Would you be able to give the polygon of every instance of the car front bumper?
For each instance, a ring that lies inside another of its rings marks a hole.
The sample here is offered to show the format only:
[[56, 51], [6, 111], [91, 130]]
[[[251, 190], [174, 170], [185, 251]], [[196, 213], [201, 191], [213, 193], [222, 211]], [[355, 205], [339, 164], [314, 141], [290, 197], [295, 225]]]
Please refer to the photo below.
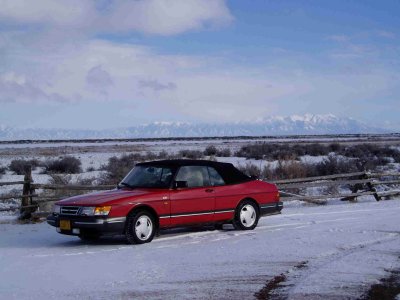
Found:
[[[56, 227], [58, 232], [62, 234], [73, 235], [78, 235], [83, 232], [89, 232], [102, 234], [103, 233], [110, 233], [121, 234], [124, 232], [125, 228], [126, 217], [114, 217], [114, 218], [87, 216], [82, 216], [60, 215], [52, 214], [47, 217], [47, 223], [52, 226]], [[70, 230], [60, 229], [60, 220], [69, 221], [70, 226]]]

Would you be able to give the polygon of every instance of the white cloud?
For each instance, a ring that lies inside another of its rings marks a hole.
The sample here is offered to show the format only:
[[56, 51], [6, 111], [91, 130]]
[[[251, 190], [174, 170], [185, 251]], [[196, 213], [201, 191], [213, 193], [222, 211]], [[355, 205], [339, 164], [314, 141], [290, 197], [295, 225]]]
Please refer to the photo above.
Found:
[[225, 24], [230, 22], [233, 18], [225, 4], [225, 1], [217, 0], [150, 0], [146, 1], [118, 1], [104, 17], [108, 27], [118, 31], [128, 31], [133, 30], [153, 34], [168, 35], [181, 33], [190, 30], [200, 29], [209, 26]]
[[87, 84], [93, 89], [104, 95], [107, 95], [107, 89], [113, 85], [113, 80], [111, 76], [107, 71], [103, 69], [101, 65], [99, 65], [92, 68], [87, 72], [86, 79]]
[[0, 18], [3, 20], [13, 21], [19, 23], [57, 24], [60, 25], [83, 25], [84, 22], [89, 22], [88, 18], [94, 9], [93, 3], [91, 1], [71, 0], [60, 0], [56, 1], [50, 0], [39, 0], [35, 1], [25, 0], [0, 0]]
[[0, 21], [22, 24], [37, 24], [51, 28], [60, 27], [69, 30], [74, 29], [84, 30], [93, 34], [105, 32], [129, 32], [134, 31], [148, 34], [171, 35], [182, 33], [187, 31], [228, 24], [233, 18], [224, 0], [110, 0], [107, 5], [100, 7], [98, 1], [92, 0], [81, 1], [77, 0], [0, 0]]
[[[161, 107], [172, 110], [174, 115], [184, 114], [196, 118], [203, 118], [223, 120], [242, 119], [249, 115], [260, 116], [276, 112], [277, 107], [273, 102], [287, 96], [300, 94], [308, 89], [308, 84], [293, 79], [289, 80], [274, 79], [274, 74], [268, 75], [262, 72], [255, 73], [250, 69], [237, 69], [213, 58], [196, 56], [160, 55], [145, 47], [128, 44], [120, 44], [98, 40], [82, 41], [75, 47], [61, 46], [50, 54], [32, 49], [19, 51], [17, 56], [8, 56], [8, 63], [16, 74], [6, 76], [26, 85], [13, 85], [13, 93], [7, 92], [7, 100], [0, 97], [0, 101], [27, 102], [34, 103], [51, 101], [55, 102], [78, 101], [92, 102], [101, 101], [117, 101], [131, 105], [135, 103], [148, 112]], [[29, 90], [36, 96], [29, 98]]]
[[51, 103], [65, 103], [72, 102], [93, 103], [100, 112], [102, 105], [99, 101], [114, 102], [120, 110], [130, 106], [133, 116], [142, 115], [152, 119], [174, 119], [214, 121], [223, 121], [248, 120], [273, 114], [285, 114], [309, 112], [337, 112], [358, 99], [367, 99], [379, 97], [396, 86], [399, 77], [397, 73], [389, 72], [382, 67], [369, 68], [365, 65], [354, 65], [352, 71], [334, 70], [309, 70], [299, 67], [295, 69], [289, 67], [277, 66], [256, 68], [240, 67], [230, 61], [221, 61], [212, 57], [203, 56], [161, 55], [148, 48], [138, 45], [116, 43], [99, 40], [81, 40], [78, 44], [66, 45], [61, 44], [50, 53], [41, 51], [39, 46], [26, 49], [20, 46], [21, 39], [16, 44], [9, 40], [13, 55], [7, 55], [2, 69], [9, 69], [0, 74], [0, 102]]
[[28, 80], [22, 75], [17, 75], [13, 73], [4, 73], [0, 78], [0, 102], [10, 102], [31, 103], [37, 101], [45, 101], [53, 103], [56, 102], [63, 102], [67, 101], [64, 97], [57, 93], [49, 93], [43, 90], [32, 82]]
[[390, 39], [395, 39], [397, 35], [392, 32], [383, 30], [379, 30], [376, 32], [378, 36]]
[[[273, 114], [287, 114], [308, 112], [327, 113], [349, 108], [354, 99], [376, 99], [395, 90], [399, 77], [398, 73], [388, 68], [385, 62], [363, 63], [366, 58], [373, 60], [383, 57], [376, 48], [363, 44], [356, 44], [346, 35], [333, 36], [329, 39], [339, 42], [336, 47], [323, 54], [303, 54], [299, 59], [293, 51], [274, 49], [275, 59], [257, 67], [241, 66], [241, 62], [234, 59], [209, 56], [165, 55], [141, 45], [107, 41], [94, 38], [97, 33], [108, 32], [114, 33], [136, 31], [148, 34], [169, 35], [225, 24], [231, 21], [232, 17], [224, 0], [189, 0], [105, 1], [101, 2], [76, 0], [44, 0], [30, 1], [14, 0], [10, 1], [0, 0], [0, 22], [7, 25], [0, 35], [0, 102], [29, 103], [35, 108], [37, 103], [52, 103], [73, 110], [72, 102], [85, 107], [95, 106], [99, 114], [107, 115], [111, 107], [131, 113], [123, 116], [130, 122], [139, 118], [150, 120], [159, 119], [223, 121], [248, 120]], [[333, 56], [330, 66], [325, 66]], [[107, 127], [101, 120], [101, 126]]]
[[162, 83], [158, 81], [153, 79], [148, 79], [150, 80], [139, 80], [138, 84], [140, 88], [149, 89], [150, 89], [157, 92], [159, 91], [166, 90], [173, 90], [177, 88], [176, 84], [172, 82]]

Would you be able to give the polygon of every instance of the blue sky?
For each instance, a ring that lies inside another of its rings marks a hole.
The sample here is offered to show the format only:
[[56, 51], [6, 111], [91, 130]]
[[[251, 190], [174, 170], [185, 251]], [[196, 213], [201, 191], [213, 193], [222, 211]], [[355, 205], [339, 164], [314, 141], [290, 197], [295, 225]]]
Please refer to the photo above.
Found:
[[274, 115], [331, 114], [354, 118], [377, 126], [400, 130], [400, 5], [400, 1], [332, 1], [156, 0], [122, 1], [40, 0], [0, 0], [0, 125], [49, 128], [103, 128], [122, 127], [157, 121], [217, 122], [249, 121]]

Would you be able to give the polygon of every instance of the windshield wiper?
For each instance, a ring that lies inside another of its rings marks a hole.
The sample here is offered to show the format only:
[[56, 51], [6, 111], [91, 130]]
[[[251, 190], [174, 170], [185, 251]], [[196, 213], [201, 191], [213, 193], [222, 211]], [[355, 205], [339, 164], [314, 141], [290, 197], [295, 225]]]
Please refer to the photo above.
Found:
[[125, 186], [134, 189], [132, 188], [136, 188], [135, 187], [125, 182], [122, 182], [118, 184], [117, 187], [120, 188], [121, 186]]

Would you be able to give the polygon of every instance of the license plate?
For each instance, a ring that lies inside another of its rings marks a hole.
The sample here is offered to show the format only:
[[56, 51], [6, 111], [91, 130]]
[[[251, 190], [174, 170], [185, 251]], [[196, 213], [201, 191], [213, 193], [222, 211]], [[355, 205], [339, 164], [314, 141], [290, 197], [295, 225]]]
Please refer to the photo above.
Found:
[[71, 224], [70, 220], [60, 220], [60, 229], [63, 230], [71, 230]]

